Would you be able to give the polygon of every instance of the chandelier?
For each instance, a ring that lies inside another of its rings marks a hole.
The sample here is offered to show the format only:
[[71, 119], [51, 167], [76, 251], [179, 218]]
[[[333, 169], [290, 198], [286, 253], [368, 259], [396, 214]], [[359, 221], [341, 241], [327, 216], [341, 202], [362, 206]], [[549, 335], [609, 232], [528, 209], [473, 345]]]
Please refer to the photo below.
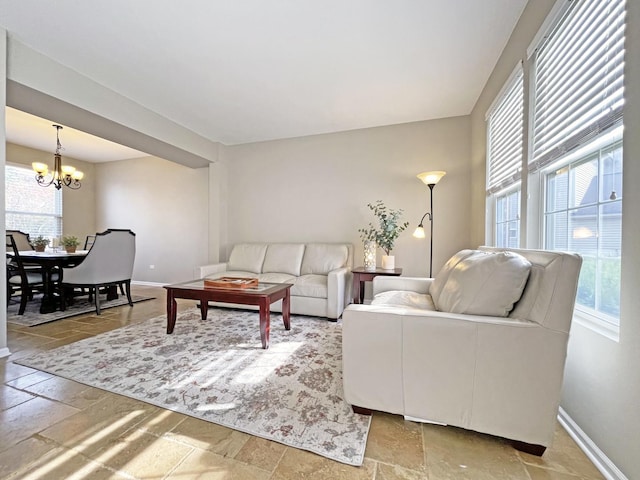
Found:
[[[63, 149], [59, 139], [59, 132], [63, 127], [55, 124], [52, 126], [56, 128], [57, 145], [55, 153], [53, 171], [49, 172], [47, 163], [33, 162], [32, 167], [36, 174], [36, 180], [38, 184], [44, 187], [54, 185], [57, 190], [61, 189], [62, 185], [66, 186], [72, 189], [77, 189], [81, 187], [80, 181], [84, 176], [83, 172], [76, 170], [73, 166], [62, 165], [60, 150]], [[50, 173], [51, 177], [47, 177]]]

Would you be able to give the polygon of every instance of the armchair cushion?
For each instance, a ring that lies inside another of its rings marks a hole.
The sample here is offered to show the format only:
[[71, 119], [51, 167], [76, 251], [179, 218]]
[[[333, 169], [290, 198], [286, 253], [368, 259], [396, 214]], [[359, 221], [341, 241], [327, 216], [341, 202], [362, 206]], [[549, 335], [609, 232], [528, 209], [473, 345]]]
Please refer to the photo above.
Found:
[[414, 308], [425, 310], [435, 310], [434, 303], [430, 295], [409, 291], [384, 291], [376, 295], [371, 302], [371, 305], [383, 305]]
[[466, 251], [459, 256], [460, 260], [447, 270], [448, 275], [437, 297], [434, 302], [437, 309], [444, 312], [506, 317], [513, 308], [514, 304], [520, 299], [531, 269], [531, 263], [522, 256], [514, 252], [499, 252]]

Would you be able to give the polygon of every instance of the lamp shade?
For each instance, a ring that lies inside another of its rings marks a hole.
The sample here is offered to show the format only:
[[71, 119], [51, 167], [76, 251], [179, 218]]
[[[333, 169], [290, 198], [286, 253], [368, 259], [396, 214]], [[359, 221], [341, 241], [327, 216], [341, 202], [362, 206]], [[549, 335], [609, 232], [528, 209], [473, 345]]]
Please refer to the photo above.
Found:
[[431, 171], [427, 172], [423, 172], [417, 175], [418, 178], [428, 185], [434, 185], [438, 183], [442, 177], [446, 175], [446, 171]]
[[425, 231], [423, 227], [424, 226], [418, 226], [413, 233], [413, 237], [422, 239], [426, 237]]

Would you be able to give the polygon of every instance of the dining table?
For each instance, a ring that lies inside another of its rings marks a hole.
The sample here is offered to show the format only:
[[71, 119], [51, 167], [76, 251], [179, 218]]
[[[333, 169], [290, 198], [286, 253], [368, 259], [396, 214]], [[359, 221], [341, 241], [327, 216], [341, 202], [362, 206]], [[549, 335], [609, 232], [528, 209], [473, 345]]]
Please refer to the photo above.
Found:
[[[34, 250], [18, 251], [24, 265], [36, 265], [41, 267], [43, 271], [43, 295], [40, 307], [40, 314], [51, 313], [57, 309], [60, 301], [56, 294], [55, 282], [53, 280], [53, 271], [65, 267], [72, 267], [80, 264], [87, 254], [89, 250], [77, 250], [73, 253], [69, 253], [64, 250], [50, 250], [48, 249], [43, 252], [38, 252]], [[7, 253], [8, 256], [14, 256], [10, 253]]]

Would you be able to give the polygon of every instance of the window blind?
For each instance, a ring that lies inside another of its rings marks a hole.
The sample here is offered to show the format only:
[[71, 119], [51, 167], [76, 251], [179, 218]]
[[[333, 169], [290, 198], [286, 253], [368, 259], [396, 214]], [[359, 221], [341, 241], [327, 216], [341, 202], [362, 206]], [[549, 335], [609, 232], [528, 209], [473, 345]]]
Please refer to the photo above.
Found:
[[622, 122], [624, 98], [623, 83], [624, 52], [625, 0], [573, 0], [559, 22], [537, 49], [535, 55], [533, 136], [533, 153], [530, 159], [529, 171], [535, 171], [549, 164], [567, 152], [587, 142], [609, 128]]
[[506, 86], [503, 95], [497, 99], [495, 106], [488, 114], [488, 156], [487, 193], [492, 194], [519, 180], [523, 153], [524, 101], [523, 92], [523, 75], [522, 70], [520, 66], [515, 75]]

